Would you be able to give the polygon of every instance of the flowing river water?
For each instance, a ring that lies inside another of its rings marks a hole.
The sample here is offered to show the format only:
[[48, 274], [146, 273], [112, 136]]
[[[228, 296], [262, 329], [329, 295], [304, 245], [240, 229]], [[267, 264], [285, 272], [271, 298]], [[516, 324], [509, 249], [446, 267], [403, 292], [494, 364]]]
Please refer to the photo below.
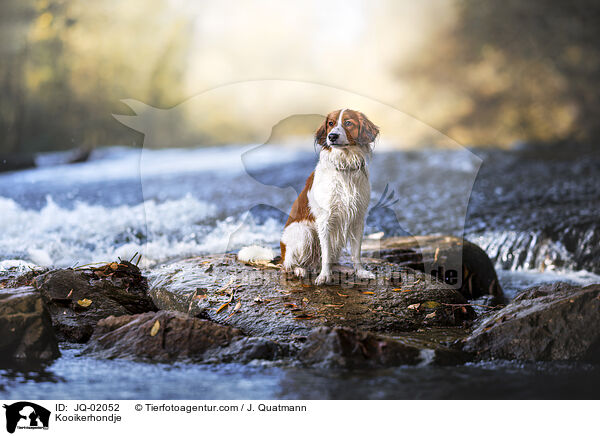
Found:
[[[231, 251], [252, 243], [276, 247], [288, 209], [316, 162], [315, 152], [268, 145], [249, 147], [228, 146], [219, 148], [146, 150], [112, 147], [96, 150], [88, 162], [61, 166], [59, 153], [41, 156], [36, 169], [0, 174], [0, 268], [64, 267], [131, 257], [136, 252], [143, 253], [142, 266], [147, 269], [171, 259], [205, 253]], [[579, 284], [600, 283], [600, 154], [594, 149], [582, 147], [571, 149], [565, 147], [524, 147], [510, 151], [488, 150], [436, 150], [376, 152], [370, 165], [373, 193], [365, 233], [383, 235], [460, 234], [483, 247], [494, 262], [507, 298], [530, 285], [563, 280]], [[8, 398], [104, 399], [115, 398], [193, 399], [278, 398], [596, 398], [600, 367], [586, 364], [558, 363], [485, 362], [454, 367], [402, 367], [370, 372], [332, 372], [268, 365], [263, 362], [247, 365], [152, 364], [78, 357], [79, 347], [62, 346], [62, 357], [44, 368], [0, 369], [0, 396]]]

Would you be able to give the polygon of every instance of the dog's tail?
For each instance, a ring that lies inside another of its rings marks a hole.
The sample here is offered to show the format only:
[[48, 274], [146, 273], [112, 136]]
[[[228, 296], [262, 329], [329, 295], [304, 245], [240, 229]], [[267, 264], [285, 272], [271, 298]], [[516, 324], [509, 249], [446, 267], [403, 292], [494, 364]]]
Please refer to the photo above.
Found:
[[271, 248], [267, 247], [263, 247], [256, 245], [252, 245], [244, 247], [239, 251], [237, 256], [239, 260], [246, 263], [250, 263], [271, 262], [275, 257], [275, 253]]

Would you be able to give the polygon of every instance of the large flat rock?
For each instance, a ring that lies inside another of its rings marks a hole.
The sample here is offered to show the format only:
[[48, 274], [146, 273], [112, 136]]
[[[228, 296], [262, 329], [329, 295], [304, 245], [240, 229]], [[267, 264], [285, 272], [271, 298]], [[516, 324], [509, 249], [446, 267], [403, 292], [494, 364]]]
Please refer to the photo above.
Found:
[[338, 284], [316, 287], [308, 280], [301, 281], [272, 266], [253, 266], [240, 263], [234, 255], [213, 255], [172, 262], [152, 270], [148, 275], [150, 293], [157, 307], [164, 310], [174, 310], [238, 328], [246, 334], [254, 336], [305, 336], [316, 327], [346, 327], [382, 333], [396, 333], [441, 326], [462, 326], [474, 319], [475, 313], [460, 292], [424, 273], [377, 259], [368, 259], [365, 266], [377, 274], [377, 280], [357, 281], [353, 275], [343, 268], [337, 271]]

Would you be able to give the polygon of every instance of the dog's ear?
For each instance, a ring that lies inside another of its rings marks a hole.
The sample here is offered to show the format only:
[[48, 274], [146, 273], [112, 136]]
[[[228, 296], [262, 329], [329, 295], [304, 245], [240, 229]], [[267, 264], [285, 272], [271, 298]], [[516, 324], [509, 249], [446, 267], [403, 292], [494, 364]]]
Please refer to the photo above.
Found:
[[315, 134], [315, 144], [317, 144], [321, 146], [325, 146], [326, 144], [327, 122], [327, 117], [325, 117], [324, 121], [318, 129]]
[[374, 142], [379, 134], [379, 128], [368, 119], [364, 114], [359, 112], [359, 120], [360, 124], [359, 128], [358, 141], [361, 144], [368, 144]]

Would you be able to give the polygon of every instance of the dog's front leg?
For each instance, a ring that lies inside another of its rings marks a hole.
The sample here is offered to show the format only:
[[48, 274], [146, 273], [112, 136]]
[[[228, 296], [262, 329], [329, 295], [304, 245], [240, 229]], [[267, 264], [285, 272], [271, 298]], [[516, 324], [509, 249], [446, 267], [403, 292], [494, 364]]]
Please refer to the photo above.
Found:
[[351, 255], [354, 269], [358, 278], [365, 279], [373, 279], [375, 278], [374, 274], [368, 271], [362, 266], [361, 259], [361, 248], [364, 229], [364, 217], [360, 216], [354, 220], [350, 229], [350, 237]]
[[321, 254], [321, 271], [315, 281], [315, 285], [321, 285], [330, 281], [331, 279], [331, 243], [329, 235], [329, 227], [327, 219], [325, 219], [317, 223], [317, 231], [319, 239]]

